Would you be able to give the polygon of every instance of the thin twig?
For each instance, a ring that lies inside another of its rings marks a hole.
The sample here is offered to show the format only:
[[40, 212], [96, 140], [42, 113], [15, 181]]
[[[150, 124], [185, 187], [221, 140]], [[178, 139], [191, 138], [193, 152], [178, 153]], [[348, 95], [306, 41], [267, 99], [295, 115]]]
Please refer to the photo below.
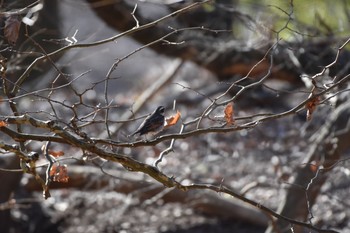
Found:
[[140, 27], [139, 22], [137, 19], [137, 17], [135, 15], [137, 7], [138, 6], [137, 3], [136, 3], [133, 10], [131, 14], [134, 19], [136, 23], [136, 26], [133, 28], [139, 28]]

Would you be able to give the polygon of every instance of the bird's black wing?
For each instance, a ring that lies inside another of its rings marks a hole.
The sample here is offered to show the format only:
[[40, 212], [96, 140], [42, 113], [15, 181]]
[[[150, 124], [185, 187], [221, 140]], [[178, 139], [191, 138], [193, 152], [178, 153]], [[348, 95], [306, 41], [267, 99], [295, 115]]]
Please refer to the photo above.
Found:
[[137, 131], [141, 134], [140, 135], [146, 134], [152, 132], [156, 132], [164, 126], [164, 116], [160, 115], [152, 115], [152, 116], [144, 121], [144, 122]]

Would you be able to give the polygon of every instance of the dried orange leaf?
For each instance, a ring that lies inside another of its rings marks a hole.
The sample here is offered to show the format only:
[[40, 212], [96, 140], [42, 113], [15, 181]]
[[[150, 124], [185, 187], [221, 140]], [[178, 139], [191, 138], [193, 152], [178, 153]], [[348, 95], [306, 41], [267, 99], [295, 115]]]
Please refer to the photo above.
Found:
[[50, 177], [53, 177], [56, 173], [57, 167], [58, 166], [54, 164], [51, 168], [50, 171], [50, 175], [49, 173]]
[[225, 118], [225, 119], [227, 123], [227, 125], [233, 125], [235, 122], [233, 116], [234, 112], [233, 107], [233, 103], [228, 103], [230, 104], [227, 104], [224, 110]]
[[9, 125], [4, 121], [0, 121], [0, 127], [5, 127]]
[[306, 119], [307, 121], [311, 120], [313, 112], [314, 112], [317, 106], [320, 102], [320, 98], [318, 97], [315, 97], [311, 98], [305, 105], [306, 110], [307, 108], [307, 114]]
[[49, 154], [53, 156], [54, 157], [59, 157], [64, 155], [64, 152], [62, 151], [55, 151], [49, 150]]
[[8, 17], [5, 22], [4, 33], [5, 38], [6, 38], [11, 45], [15, 45], [18, 38], [21, 22], [18, 17], [19, 16], [13, 15], [12, 15]]
[[167, 118], [166, 119], [166, 123], [165, 127], [169, 127], [176, 124], [181, 117], [181, 114], [178, 110], [177, 113], [174, 115]]
[[318, 161], [312, 161], [309, 165], [310, 170], [315, 173], [316, 173], [319, 168], [320, 164], [320, 162]]
[[66, 181], [67, 183], [69, 178], [68, 176], [67, 165], [57, 165], [59, 166], [53, 165], [50, 171], [50, 176], [51, 176], [53, 181], [66, 183]]

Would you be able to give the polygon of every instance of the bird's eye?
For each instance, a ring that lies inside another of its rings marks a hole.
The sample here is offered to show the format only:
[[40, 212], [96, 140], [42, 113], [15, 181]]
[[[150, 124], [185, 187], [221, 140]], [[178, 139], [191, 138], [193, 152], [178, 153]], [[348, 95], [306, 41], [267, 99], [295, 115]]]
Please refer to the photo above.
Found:
[[158, 110], [159, 112], [164, 113], [165, 109], [163, 106], [159, 107]]

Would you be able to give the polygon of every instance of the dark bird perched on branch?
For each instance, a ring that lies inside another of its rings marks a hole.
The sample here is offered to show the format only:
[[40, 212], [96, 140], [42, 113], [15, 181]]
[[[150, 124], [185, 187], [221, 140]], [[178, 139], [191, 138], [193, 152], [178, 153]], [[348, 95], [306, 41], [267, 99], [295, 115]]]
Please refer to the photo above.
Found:
[[159, 106], [154, 112], [145, 119], [135, 132], [128, 136], [129, 137], [131, 137], [137, 134], [141, 135], [150, 134], [154, 135], [158, 133], [163, 130], [164, 126], [165, 119], [164, 115], [165, 109], [163, 106]]

